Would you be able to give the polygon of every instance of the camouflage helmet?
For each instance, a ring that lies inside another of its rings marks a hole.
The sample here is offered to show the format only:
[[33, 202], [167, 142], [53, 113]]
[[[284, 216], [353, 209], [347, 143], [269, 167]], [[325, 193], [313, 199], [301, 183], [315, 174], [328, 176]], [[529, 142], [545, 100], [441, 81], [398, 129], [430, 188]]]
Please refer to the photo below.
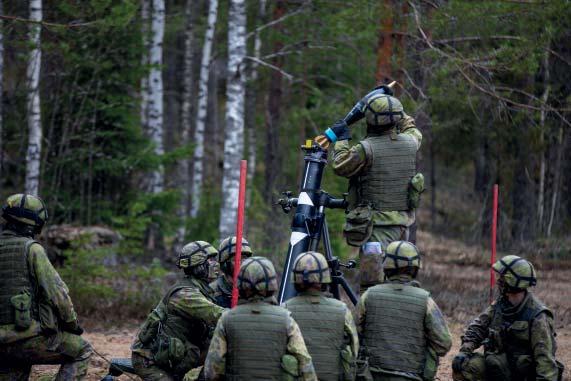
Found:
[[331, 283], [331, 273], [327, 261], [323, 255], [317, 252], [309, 251], [299, 255], [295, 261], [293, 267], [293, 279], [295, 284], [308, 284], [312, 283], [321, 284], [326, 284]]
[[508, 286], [519, 289], [526, 289], [530, 287], [535, 286], [537, 282], [535, 269], [531, 263], [523, 258], [513, 255], [508, 255], [495, 262], [492, 267], [504, 280]]
[[40, 231], [48, 219], [48, 214], [47, 209], [43, 201], [38, 197], [27, 194], [15, 194], [8, 197], [2, 209], [2, 217], [8, 221], [14, 221], [37, 228]]
[[[221, 264], [227, 261], [235, 256], [236, 252], [236, 245], [237, 243], [236, 236], [228, 237], [221, 242], [218, 249], [219, 254], [218, 259], [219, 263]], [[244, 238], [242, 238], [242, 249], [241, 253], [243, 257], [251, 257], [253, 253], [250, 246], [248, 241]]]
[[386, 94], [379, 93], [373, 95], [368, 99], [366, 101], [365, 115], [368, 126], [380, 126], [378, 127], [394, 125], [403, 118], [404, 113], [404, 109], [400, 101], [396, 98]]
[[277, 291], [278, 290], [277, 279], [275, 269], [271, 261], [263, 257], [256, 256], [245, 259], [242, 263], [238, 277], [238, 287], [241, 293], [248, 295], [255, 295], [268, 296]]
[[393, 241], [387, 246], [383, 260], [383, 267], [385, 270], [406, 268], [421, 268], [421, 264], [420, 255], [416, 246], [410, 242], [404, 241]]
[[211, 244], [205, 241], [195, 241], [190, 243], [189, 243], [182, 248], [178, 255], [177, 262], [176, 264], [178, 268], [183, 269], [191, 268], [203, 264], [210, 258], [217, 256], [218, 252]]

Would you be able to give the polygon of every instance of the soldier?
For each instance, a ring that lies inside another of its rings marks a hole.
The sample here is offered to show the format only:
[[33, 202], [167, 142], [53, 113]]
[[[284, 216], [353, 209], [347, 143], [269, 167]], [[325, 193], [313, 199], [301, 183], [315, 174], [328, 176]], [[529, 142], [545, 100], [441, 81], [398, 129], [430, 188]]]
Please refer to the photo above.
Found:
[[293, 318], [299, 325], [309, 352], [313, 360], [314, 367], [319, 380], [327, 381], [350, 380], [355, 380], [355, 362], [358, 352], [358, 338], [355, 323], [351, 312], [344, 303], [324, 295], [325, 286], [331, 283], [331, 276], [329, 266], [323, 254], [309, 251], [298, 256], [293, 266], [293, 275], [297, 296], [287, 301], [285, 306], [291, 313]]
[[68, 288], [50, 262], [43, 247], [33, 238], [41, 232], [48, 217], [47, 210], [42, 200], [34, 196], [23, 194], [16, 194], [9, 197], [2, 209], [3, 224], [0, 238], [0, 380], [27, 380], [33, 364], [62, 364], [55, 380], [83, 380], [87, 374], [88, 362], [92, 352], [90, 344], [81, 337], [83, 330], [80, 326], [71, 300], [68, 294]]
[[[236, 236], [228, 237], [220, 243], [218, 251], [219, 252], [218, 259], [222, 273], [210, 286], [214, 292], [214, 297], [217, 304], [225, 308], [230, 308], [231, 304], [233, 284], [234, 266], [234, 259], [236, 252]], [[242, 257], [252, 257], [252, 251], [248, 241], [244, 237], [242, 240]]]
[[[500, 293], [498, 299], [487, 308], [483, 313], [470, 323], [462, 337], [462, 343], [459, 354], [453, 359], [453, 380], [485, 380], [492, 381], [498, 380], [513, 381], [548, 380], [553, 381], [562, 380], [563, 366], [555, 358], [556, 349], [555, 334], [553, 326], [553, 313], [531, 293], [530, 288], [536, 285], [536, 274], [533, 266], [529, 261], [514, 255], [509, 255], [496, 262], [492, 269], [500, 275], [497, 283]], [[473, 352], [483, 344], [484, 354]]]
[[[381, 256], [389, 243], [398, 240], [408, 240], [409, 228], [415, 221], [414, 209], [418, 206], [420, 195], [424, 189], [424, 179], [421, 173], [416, 174], [416, 154], [421, 145], [422, 135], [415, 125], [414, 119], [406, 114], [400, 101], [394, 97], [391, 89], [386, 86], [382, 86], [375, 89], [358, 102], [347, 116], [325, 132], [325, 137], [334, 144], [333, 170], [337, 175], [349, 178], [349, 211], [344, 232], [349, 245], [360, 246], [368, 242], [379, 242], [360, 250], [360, 282], [362, 290], [378, 283], [382, 277]], [[366, 117], [367, 137], [354, 146], [348, 145], [351, 138], [349, 125]]]
[[207, 380], [249, 380], [289, 380], [299, 379], [307, 381], [317, 380], [311, 359], [298, 326], [287, 310], [277, 305], [273, 294], [278, 290], [274, 265], [268, 259], [261, 257], [250, 257], [242, 263], [238, 280], [240, 296], [240, 305], [224, 312], [216, 327], [205, 363], [205, 375]]
[[384, 271], [387, 282], [370, 288], [362, 295], [357, 307], [359, 315], [358, 328], [361, 340], [362, 351], [359, 356], [361, 361], [368, 362], [374, 381], [433, 380], [436, 374], [439, 358], [445, 355], [451, 348], [451, 336], [444, 318], [439, 308], [426, 290], [422, 289], [415, 279], [420, 268], [420, 257], [416, 247], [411, 243], [404, 241], [395, 241], [388, 245], [384, 258]]
[[184, 246], [178, 256], [177, 267], [184, 271], [185, 276], [170, 289], [142, 325], [132, 346], [132, 363], [137, 375], [146, 381], [165, 380], [181, 380], [188, 371], [202, 365], [213, 329], [224, 309], [215, 304], [207, 282], [215, 277], [215, 258], [219, 252], [210, 244], [203, 241], [195, 241]]

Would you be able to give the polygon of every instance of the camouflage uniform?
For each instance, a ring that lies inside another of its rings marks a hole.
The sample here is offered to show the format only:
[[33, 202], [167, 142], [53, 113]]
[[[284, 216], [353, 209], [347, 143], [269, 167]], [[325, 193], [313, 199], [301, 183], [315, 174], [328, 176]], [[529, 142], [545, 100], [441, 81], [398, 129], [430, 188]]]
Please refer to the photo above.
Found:
[[212, 290], [212, 295], [215, 302], [220, 306], [224, 308], [230, 308], [231, 306], [232, 292], [233, 288], [232, 281], [226, 274], [221, 274], [215, 281], [211, 282], [209, 286]]
[[[52, 319], [47, 318], [42, 321], [34, 321], [31, 327], [24, 331], [17, 331], [13, 324], [0, 326], [0, 380], [9, 380], [28, 379], [32, 364], [62, 364], [55, 380], [81, 380], [86, 376], [89, 360], [92, 354], [92, 349], [88, 342], [79, 335], [64, 331], [69, 330], [77, 332], [79, 327], [76, 313], [68, 293], [68, 288], [50, 263], [42, 246], [34, 242], [30, 247], [28, 255], [28, 267], [30, 271], [30, 276], [37, 286], [39, 307], [46, 312], [45, 317], [51, 316]], [[16, 236], [15, 232], [5, 231], [0, 236], [0, 242], [8, 237]], [[59, 322], [55, 320], [55, 316], [59, 317]]]

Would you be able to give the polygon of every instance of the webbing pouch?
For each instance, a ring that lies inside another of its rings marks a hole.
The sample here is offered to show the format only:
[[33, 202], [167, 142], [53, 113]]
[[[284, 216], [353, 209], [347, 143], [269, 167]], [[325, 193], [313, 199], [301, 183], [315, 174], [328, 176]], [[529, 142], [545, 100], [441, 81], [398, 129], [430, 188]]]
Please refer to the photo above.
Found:
[[341, 351], [340, 354], [342, 362], [343, 372], [344, 377], [343, 380], [348, 381], [354, 381], [356, 378], [356, 364], [355, 359], [349, 346], [345, 346]]
[[10, 301], [14, 309], [14, 322], [16, 330], [25, 330], [29, 328], [32, 324], [31, 307], [32, 303], [32, 299], [30, 294], [26, 291], [11, 297]]
[[281, 381], [293, 381], [298, 380], [299, 376], [299, 362], [295, 356], [288, 354], [284, 354], [281, 359], [281, 366], [282, 372]]
[[149, 314], [145, 322], [141, 328], [139, 332], [138, 337], [142, 344], [146, 345], [152, 342], [157, 336], [160, 324], [166, 319], [163, 309], [158, 306]]
[[346, 214], [346, 222], [343, 229], [344, 235], [348, 244], [354, 246], [360, 246], [367, 242], [372, 235], [373, 227], [373, 208], [369, 205], [363, 205], [355, 208]]
[[184, 343], [178, 338], [168, 336], [162, 332], [159, 332], [158, 336], [157, 336], [153, 352], [153, 357], [155, 362], [159, 367], [172, 369], [178, 365], [184, 358], [186, 352]]
[[424, 182], [425, 183], [423, 174], [419, 172], [414, 175], [411, 179], [409, 184], [408, 193], [408, 206], [410, 210], [415, 209], [419, 207], [421, 195], [425, 190]]

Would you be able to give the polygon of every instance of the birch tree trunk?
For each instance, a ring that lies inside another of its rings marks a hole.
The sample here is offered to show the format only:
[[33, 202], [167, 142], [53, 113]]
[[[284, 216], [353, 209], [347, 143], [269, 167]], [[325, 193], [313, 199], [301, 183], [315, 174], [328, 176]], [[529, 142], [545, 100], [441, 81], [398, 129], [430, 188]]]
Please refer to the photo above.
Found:
[[243, 154], [244, 136], [244, 111], [245, 83], [243, 62], [246, 54], [246, 16], [244, 0], [231, 0], [228, 19], [228, 64], [226, 118], [224, 150], [224, 162], [222, 188], [222, 201], [219, 230], [221, 237], [226, 237], [233, 234], [235, 229], [239, 188], [240, 162]]
[[217, 17], [218, 0], [209, 0], [209, 7], [207, 27], [204, 39], [199, 79], [198, 98], [198, 107], [196, 123], [194, 135], [194, 143], [195, 145], [193, 159], [192, 197], [191, 210], [190, 214], [193, 219], [197, 216], [200, 206], [201, 194], [203, 181], [204, 155], [204, 134], [207, 114], [208, 98], [208, 83], [211, 59], [211, 52]]
[[549, 49], [546, 49], [544, 54], [543, 65], [543, 73], [544, 91], [541, 98], [542, 102], [541, 106], [539, 126], [540, 128], [540, 174], [538, 195], [537, 214], [537, 224], [538, 232], [540, 233], [545, 229], [543, 229], [545, 198], [546, 159], [545, 161], [546, 153], [544, 149], [545, 135], [545, 124], [547, 113], [547, 103], [550, 91], [550, 86], [549, 82], [550, 78], [549, 61], [549, 55], [550, 57]]
[[[151, 4], [150, 5], [151, 0], [141, 0], [141, 30], [143, 46], [141, 61], [142, 67], [146, 68], [149, 64], [150, 37], [149, 30], [149, 24]], [[145, 75], [141, 78], [140, 91], [141, 102], [140, 109], [140, 117], [143, 130], [147, 129], [148, 120], [149, 88], [149, 75]]]
[[[151, 25], [151, 46], [149, 58], [152, 66], [149, 75], [149, 93], [147, 134], [154, 145], [154, 150], [155, 154], [160, 155], [164, 154], [163, 140], [163, 98], [162, 61], [165, 14], [165, 5], [164, 0], [152, 0]], [[150, 173], [149, 190], [152, 193], [158, 193], [163, 191], [164, 187], [164, 170], [162, 166]]]
[[30, 194], [37, 195], [39, 190], [40, 167], [42, 136], [39, 85], [41, 61], [41, 43], [40, 39], [41, 31], [42, 11], [42, 0], [30, 0], [29, 6], [30, 14], [30, 19], [39, 23], [30, 23], [30, 43], [32, 47], [28, 60], [27, 73], [27, 84], [28, 88], [27, 101], [28, 144], [26, 159], [26, 167], [25, 192]]

